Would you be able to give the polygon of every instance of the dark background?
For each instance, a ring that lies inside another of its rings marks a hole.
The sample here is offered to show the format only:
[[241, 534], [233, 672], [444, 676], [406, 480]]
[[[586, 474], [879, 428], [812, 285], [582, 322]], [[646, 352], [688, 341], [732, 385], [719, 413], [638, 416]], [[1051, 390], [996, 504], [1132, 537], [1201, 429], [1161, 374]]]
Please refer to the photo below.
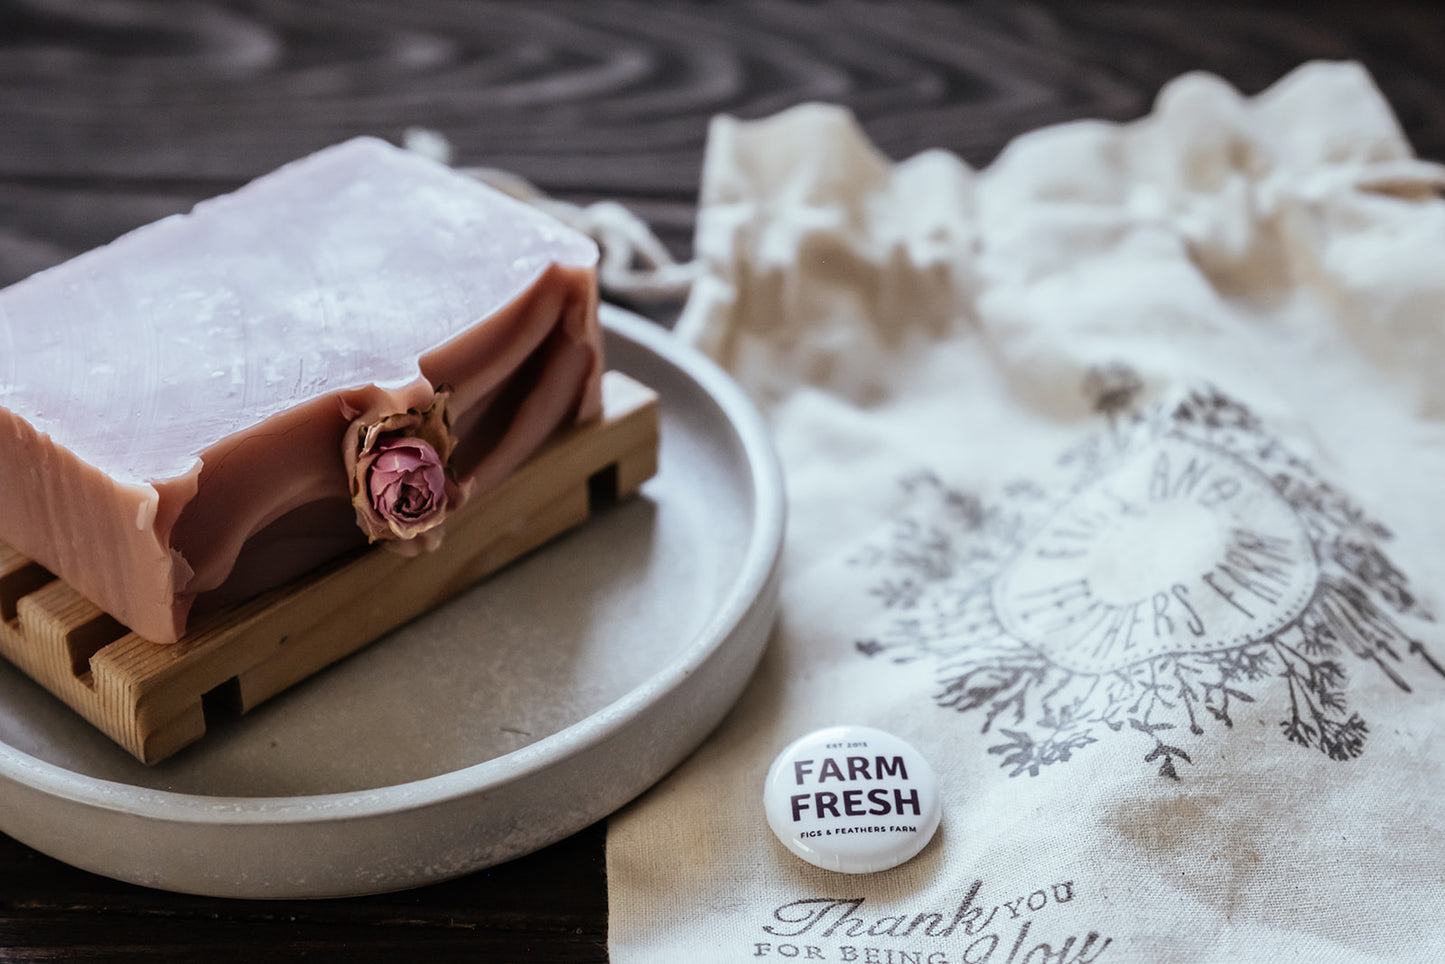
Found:
[[[1198, 2], [832, 2], [652, 3], [586, 0], [502, 4], [469, 0], [211, 0], [0, 0], [0, 284], [6, 284], [353, 134], [371, 133], [396, 141], [412, 125], [440, 131], [454, 144], [457, 163], [505, 168], [568, 200], [618, 199], [650, 223], [679, 259], [688, 257], [707, 122], [717, 112], [757, 118], [809, 99], [848, 104], [879, 147], [897, 159], [933, 146], [951, 149], [976, 166], [986, 165], [1012, 137], [1041, 125], [1083, 117], [1128, 120], [1146, 112], [1161, 85], [1182, 72], [1208, 69], [1252, 94], [1310, 58], [1359, 60], [1372, 72], [1421, 156], [1445, 160], [1445, 4], [1388, 2], [1216, 5]], [[395, 895], [315, 902], [246, 902], [188, 897], [147, 890], [79, 872], [0, 835], [0, 960], [346, 960], [593, 961], [606, 959], [604, 829], [599, 825], [531, 857], [447, 883]], [[676, 305], [644, 307], [665, 321]]]

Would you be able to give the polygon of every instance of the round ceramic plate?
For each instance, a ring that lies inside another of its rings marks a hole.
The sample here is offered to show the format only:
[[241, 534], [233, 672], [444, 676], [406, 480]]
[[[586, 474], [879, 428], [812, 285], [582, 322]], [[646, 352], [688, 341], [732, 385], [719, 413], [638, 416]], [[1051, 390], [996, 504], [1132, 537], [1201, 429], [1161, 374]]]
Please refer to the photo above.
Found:
[[0, 664], [0, 831], [80, 868], [149, 886], [208, 895], [275, 898], [353, 895], [406, 888], [456, 876], [533, 851], [599, 820], [647, 788], [695, 748], [734, 702], [756, 664], [774, 618], [785, 501], [780, 475], [762, 424], [745, 398], [717, 368], [644, 320], [604, 308], [609, 365], [658, 390], [663, 414], [659, 472], [640, 492], [470, 590], [156, 766], [142, 766], [8, 664]]

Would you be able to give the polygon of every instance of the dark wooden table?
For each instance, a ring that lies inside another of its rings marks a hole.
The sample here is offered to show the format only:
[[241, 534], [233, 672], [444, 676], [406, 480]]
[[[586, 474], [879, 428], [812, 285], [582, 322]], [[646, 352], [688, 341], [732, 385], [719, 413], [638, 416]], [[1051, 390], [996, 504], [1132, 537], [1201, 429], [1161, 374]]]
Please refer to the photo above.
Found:
[[[679, 257], [688, 256], [707, 119], [718, 111], [757, 118], [809, 99], [851, 105], [879, 146], [894, 157], [943, 146], [976, 165], [987, 164], [1011, 137], [1041, 125], [1079, 117], [1129, 119], [1146, 112], [1160, 84], [1188, 69], [1212, 70], [1252, 93], [1309, 58], [1357, 59], [1372, 71], [1421, 155], [1445, 159], [1444, 4], [1386, 2], [1216, 6], [1185, 0], [1098, 3], [780, 2], [653, 4], [626, 0], [496, 3], [461, 0], [0, 0], [0, 285], [10, 282], [347, 136], [366, 132], [396, 140], [411, 125], [439, 130], [453, 142], [458, 162], [507, 168], [568, 200], [620, 199], [650, 223]], [[532, 856], [454, 881], [400, 894], [332, 901], [244, 902], [175, 895], [123, 884], [72, 869], [0, 835], [0, 960], [342, 960], [593, 961], [606, 959], [604, 828], [599, 825]], [[677, 305], [641, 306], [665, 322]]]

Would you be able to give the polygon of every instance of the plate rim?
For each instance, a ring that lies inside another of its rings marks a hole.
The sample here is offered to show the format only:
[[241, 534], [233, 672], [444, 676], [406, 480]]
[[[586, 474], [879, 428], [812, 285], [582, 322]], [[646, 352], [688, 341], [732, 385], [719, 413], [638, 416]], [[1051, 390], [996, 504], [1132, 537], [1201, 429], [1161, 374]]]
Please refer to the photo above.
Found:
[[89, 776], [39, 758], [0, 740], [0, 781], [22, 784], [26, 789], [94, 809], [174, 823], [242, 825], [300, 825], [364, 819], [440, 805], [528, 778], [624, 730], [656, 701], [686, 680], [747, 618], [756, 601], [774, 579], [781, 558], [786, 509], [782, 469], [763, 418], [749, 398], [717, 364], [655, 322], [605, 302], [598, 309], [604, 332], [641, 345], [687, 374], [722, 411], [748, 456], [754, 521], [736, 579], [685, 648], [636, 687], [579, 720], [524, 747], [455, 770], [380, 787], [293, 796], [216, 796], [144, 787], [118, 780]]

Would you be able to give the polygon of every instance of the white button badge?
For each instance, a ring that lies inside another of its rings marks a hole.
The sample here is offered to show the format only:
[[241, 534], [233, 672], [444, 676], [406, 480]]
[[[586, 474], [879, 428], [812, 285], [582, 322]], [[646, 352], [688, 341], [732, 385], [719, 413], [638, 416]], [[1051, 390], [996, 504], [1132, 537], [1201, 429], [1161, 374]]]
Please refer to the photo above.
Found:
[[840, 726], [815, 731], [789, 745], [774, 761], [766, 781], [764, 801], [768, 823], [781, 842], [801, 858], [817, 866], [846, 873], [867, 873], [894, 867], [914, 857], [932, 839], [942, 815], [935, 772], [913, 746], [890, 734], [870, 727]]

